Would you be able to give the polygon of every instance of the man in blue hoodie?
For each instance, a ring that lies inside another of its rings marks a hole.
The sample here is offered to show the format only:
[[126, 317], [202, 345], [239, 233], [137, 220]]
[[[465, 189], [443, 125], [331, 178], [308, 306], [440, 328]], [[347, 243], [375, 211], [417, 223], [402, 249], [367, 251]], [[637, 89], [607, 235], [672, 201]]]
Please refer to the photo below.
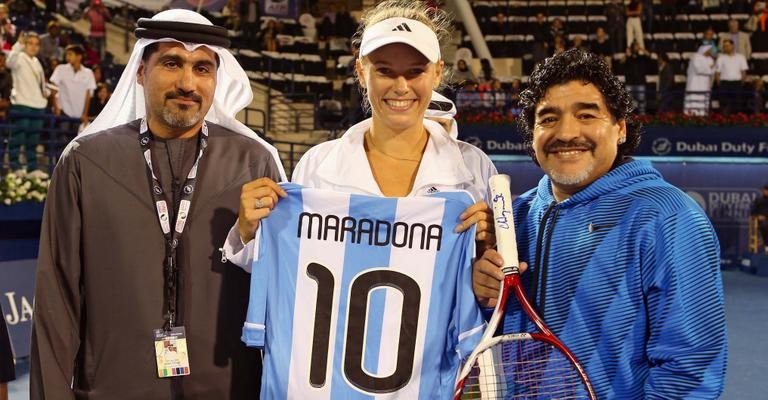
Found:
[[[546, 173], [537, 186], [515, 200], [514, 209], [520, 259], [529, 266], [523, 277], [527, 291], [545, 321], [585, 367], [599, 399], [715, 399], [723, 391], [727, 344], [718, 239], [703, 210], [683, 192], [666, 182], [650, 163], [629, 158], [640, 142], [640, 127], [633, 116], [632, 99], [601, 58], [579, 50], [569, 50], [538, 65], [531, 76], [529, 88], [522, 93], [520, 127], [532, 158]], [[494, 305], [501, 274], [502, 259], [495, 250], [489, 250], [475, 264], [472, 283], [480, 304], [487, 307]], [[534, 331], [518, 314], [517, 307], [508, 307], [503, 328], [505, 332]]]

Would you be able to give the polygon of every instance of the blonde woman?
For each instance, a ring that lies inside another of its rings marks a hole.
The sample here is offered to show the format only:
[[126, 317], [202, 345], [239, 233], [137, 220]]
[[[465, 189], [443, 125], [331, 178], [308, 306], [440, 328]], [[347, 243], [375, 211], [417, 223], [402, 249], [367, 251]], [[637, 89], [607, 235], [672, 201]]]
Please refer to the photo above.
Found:
[[[451, 399], [460, 358], [467, 356], [485, 325], [471, 290], [470, 270], [461, 265], [467, 257], [454, 259], [437, 268], [414, 252], [407, 256], [412, 265], [382, 267], [369, 247], [364, 255], [347, 253], [327, 267], [314, 262], [297, 267], [290, 256], [292, 243], [276, 245], [274, 236], [254, 235], [257, 227], [286, 193], [270, 179], [260, 179], [243, 186], [238, 227], [231, 230], [228, 244], [246, 242], [249, 249], [229, 258], [240, 266], [250, 267], [256, 247], [262, 253], [253, 268], [251, 302], [243, 337], [250, 344], [263, 344], [265, 351], [261, 398], [314, 399], [353, 399], [383, 396], [394, 399]], [[442, 11], [429, 9], [422, 1], [385, 1], [364, 13], [361, 27], [355, 37], [359, 55], [355, 65], [356, 76], [372, 117], [349, 128], [341, 138], [314, 146], [301, 158], [293, 174], [293, 182], [309, 187], [358, 194], [387, 197], [420, 196], [443, 191], [466, 190], [477, 201], [462, 212], [458, 226], [441, 227], [464, 232], [475, 224], [480, 251], [494, 242], [491, 218], [487, 203], [487, 177], [497, 172], [487, 156], [475, 147], [452, 138], [439, 123], [424, 118], [435, 89], [441, 85], [444, 66], [440, 53], [440, 39], [448, 36], [449, 19]], [[380, 279], [358, 292], [360, 277], [386, 270], [399, 276]], [[364, 271], [347, 267], [346, 255], [373, 261]], [[288, 214], [273, 214], [265, 231], [280, 223], [290, 224]], [[312, 258], [334, 254], [330, 241], [327, 246], [313, 252]], [[273, 268], [272, 259], [291, 264]], [[309, 272], [310, 266], [326, 272]], [[430, 278], [418, 278], [427, 270]], [[344, 251], [358, 248], [347, 245]], [[310, 277], [315, 282], [305, 287]]]

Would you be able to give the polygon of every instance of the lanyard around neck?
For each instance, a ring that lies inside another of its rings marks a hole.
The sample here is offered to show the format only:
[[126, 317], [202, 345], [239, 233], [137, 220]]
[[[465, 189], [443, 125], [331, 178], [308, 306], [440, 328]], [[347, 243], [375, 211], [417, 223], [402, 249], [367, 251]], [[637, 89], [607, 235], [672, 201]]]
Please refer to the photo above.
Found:
[[178, 294], [178, 269], [174, 261], [180, 238], [185, 228], [191, 205], [197, 179], [197, 170], [208, 141], [208, 132], [207, 123], [203, 122], [199, 138], [199, 150], [198, 155], [182, 186], [181, 197], [174, 221], [170, 220], [170, 210], [162, 186], [153, 168], [150, 145], [152, 138], [146, 119], [142, 119], [139, 132], [139, 141], [147, 167], [147, 173], [150, 184], [150, 191], [152, 195], [159, 223], [165, 239], [165, 259], [164, 266], [166, 303], [168, 303], [168, 310], [165, 328], [169, 329], [174, 327], [176, 314], [176, 301]]

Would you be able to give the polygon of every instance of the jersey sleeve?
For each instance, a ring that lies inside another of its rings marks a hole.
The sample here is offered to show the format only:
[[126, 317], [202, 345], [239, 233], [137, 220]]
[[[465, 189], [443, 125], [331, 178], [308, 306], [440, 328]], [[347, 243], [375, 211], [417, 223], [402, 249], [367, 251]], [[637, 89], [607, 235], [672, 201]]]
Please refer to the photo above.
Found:
[[646, 348], [647, 357], [652, 368], [645, 384], [645, 391], [647, 399], [678, 398], [717, 398], [723, 389], [727, 351], [727, 337], [721, 276], [719, 244], [711, 225], [701, 210], [687, 209], [662, 217], [650, 233], [643, 255], [642, 273], [648, 311], [648, 338]]
[[455, 296], [457, 303], [455, 319], [456, 329], [458, 334], [455, 348], [458, 356], [461, 360], [465, 360], [480, 341], [486, 324], [479, 306], [476, 301], [472, 287], [472, 263], [475, 252], [475, 229], [473, 228], [463, 233], [463, 242], [457, 279]]
[[[246, 319], [243, 330], [242, 341], [251, 347], [264, 347], [265, 339], [266, 317], [266, 312], [270, 273], [269, 262], [268, 257], [260, 257], [254, 260], [251, 269], [251, 279], [249, 301]], [[270, 244], [267, 234], [263, 241], [261, 237], [265, 229], [261, 228], [255, 233], [259, 239], [259, 246], [254, 251], [262, 252], [264, 248]]]

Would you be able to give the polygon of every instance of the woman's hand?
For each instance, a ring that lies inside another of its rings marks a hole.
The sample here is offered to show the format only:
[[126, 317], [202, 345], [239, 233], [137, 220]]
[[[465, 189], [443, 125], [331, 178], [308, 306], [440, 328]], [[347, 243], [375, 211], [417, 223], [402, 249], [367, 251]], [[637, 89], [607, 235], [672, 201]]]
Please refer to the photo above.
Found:
[[238, 229], [242, 242], [246, 243], [253, 239], [261, 219], [267, 217], [280, 199], [286, 197], [287, 193], [275, 182], [272, 179], [264, 177], [250, 182], [243, 185], [241, 191], [238, 224]]

